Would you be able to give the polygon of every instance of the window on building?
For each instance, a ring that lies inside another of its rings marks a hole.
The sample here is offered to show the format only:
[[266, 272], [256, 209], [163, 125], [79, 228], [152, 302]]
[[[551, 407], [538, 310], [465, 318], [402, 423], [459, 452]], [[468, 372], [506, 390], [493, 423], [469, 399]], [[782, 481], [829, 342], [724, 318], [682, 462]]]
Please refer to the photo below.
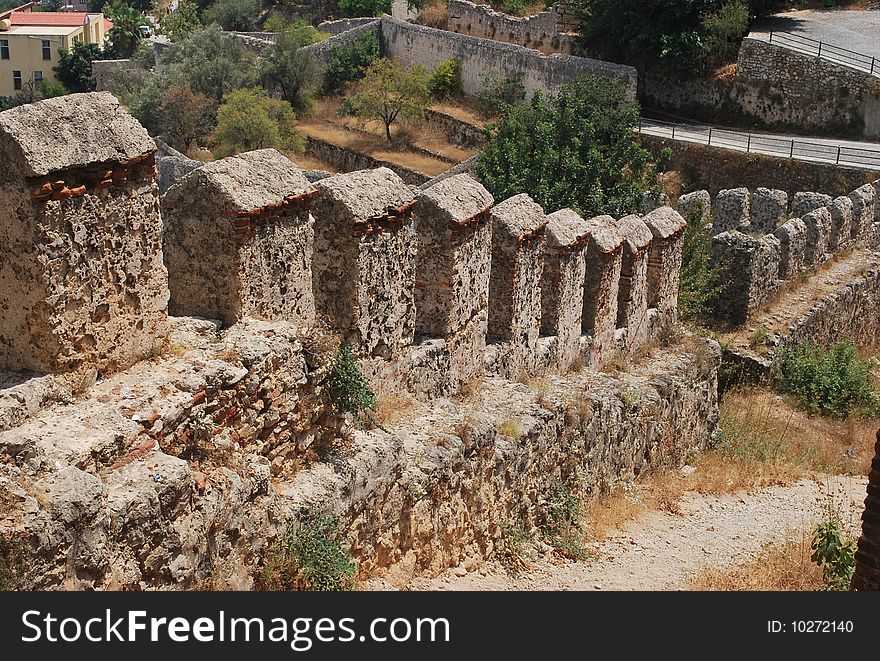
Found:
[[43, 72], [38, 70], [35, 70], [33, 76], [34, 82], [37, 82], [42, 81], [43, 77]]
[[22, 80], [21, 71], [13, 71], [13, 82], [15, 90], [22, 90]]
[[7, 39], [2, 39], [0, 42], [0, 59], [7, 60], [9, 59], [9, 43]]
[[51, 60], [51, 44], [49, 40], [42, 40], [42, 60]]

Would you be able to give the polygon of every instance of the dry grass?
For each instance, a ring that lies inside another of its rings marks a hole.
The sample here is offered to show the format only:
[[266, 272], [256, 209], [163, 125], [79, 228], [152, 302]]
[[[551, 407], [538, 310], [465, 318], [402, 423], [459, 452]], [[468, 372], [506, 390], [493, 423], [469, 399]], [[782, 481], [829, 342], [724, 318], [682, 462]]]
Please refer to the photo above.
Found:
[[426, 26], [446, 30], [448, 22], [448, 3], [444, 0], [434, 0], [421, 9], [417, 19], [417, 23]]
[[515, 440], [519, 440], [522, 436], [522, 430], [519, 421], [511, 418], [504, 421], [499, 425], [497, 430], [499, 434], [510, 437]]
[[770, 542], [763, 547], [756, 558], [749, 562], [732, 567], [722, 568], [706, 568], [689, 581], [688, 589], [700, 591], [813, 591], [825, 589], [821, 568], [810, 561], [810, 537], [809, 533], [791, 534], [783, 542]]
[[600, 497], [586, 508], [583, 525], [587, 538], [593, 541], [600, 541], [606, 537], [609, 532], [616, 530], [626, 523], [640, 517], [648, 507], [643, 499], [634, 490], [620, 487]]
[[418, 412], [418, 402], [412, 398], [406, 395], [389, 394], [379, 397], [378, 402], [377, 411], [374, 417], [381, 427], [393, 427], [414, 418]]

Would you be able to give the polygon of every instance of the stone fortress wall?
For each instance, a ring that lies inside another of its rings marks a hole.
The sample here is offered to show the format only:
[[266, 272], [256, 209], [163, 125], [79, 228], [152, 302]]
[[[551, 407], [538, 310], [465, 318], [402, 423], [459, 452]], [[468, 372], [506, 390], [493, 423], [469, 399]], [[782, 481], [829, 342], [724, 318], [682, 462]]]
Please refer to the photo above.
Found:
[[[584, 219], [568, 209], [548, 214], [525, 194], [498, 203], [466, 173], [417, 190], [383, 167], [309, 181], [298, 167], [273, 149], [250, 152], [197, 167], [174, 182], [159, 200], [153, 162], [157, 146], [107, 92], [49, 99], [0, 114], [0, 148], [4, 159], [3, 204], [4, 292], [0, 375], [0, 496], [9, 503], [1, 527], [30, 543], [28, 585], [35, 587], [191, 586], [215, 569], [251, 588], [256, 564], [284, 518], [306, 506], [341, 516], [365, 568], [441, 569], [473, 553], [488, 553], [510, 516], [537, 521], [548, 475], [567, 477], [572, 465], [583, 465], [587, 488], [598, 489], [706, 443], [717, 418], [718, 346], [699, 342], [614, 377], [594, 369], [660, 339], [674, 324], [684, 220], [668, 206], [640, 217]], [[338, 342], [350, 343], [377, 391], [432, 401], [423, 420], [390, 432], [354, 432], [329, 398], [329, 361]], [[355, 445], [344, 457], [317, 464], [346, 428]], [[543, 375], [552, 379], [539, 406], [523, 381]], [[488, 394], [475, 405], [452, 403], [484, 378]], [[401, 513], [411, 506], [421, 512], [415, 537], [400, 529]], [[520, 421], [517, 440], [496, 431], [511, 416]], [[380, 540], [400, 533], [390, 556]], [[467, 524], [445, 530], [446, 516]], [[56, 129], [49, 137], [40, 129], [49, 120]], [[513, 483], [491, 477], [516, 474]]]
[[761, 188], [751, 191], [747, 188], [725, 189], [718, 193], [713, 204], [709, 191], [701, 190], [679, 197], [677, 209], [690, 222], [701, 222], [712, 235], [716, 263], [722, 264], [721, 281], [725, 283], [716, 307], [716, 317], [735, 325], [743, 324], [753, 312], [771, 300], [784, 284], [814, 270], [834, 256], [855, 247], [877, 248], [880, 244], [880, 180], [859, 187], [848, 195], [836, 197], [814, 192], [798, 192], [790, 199], [784, 190]]

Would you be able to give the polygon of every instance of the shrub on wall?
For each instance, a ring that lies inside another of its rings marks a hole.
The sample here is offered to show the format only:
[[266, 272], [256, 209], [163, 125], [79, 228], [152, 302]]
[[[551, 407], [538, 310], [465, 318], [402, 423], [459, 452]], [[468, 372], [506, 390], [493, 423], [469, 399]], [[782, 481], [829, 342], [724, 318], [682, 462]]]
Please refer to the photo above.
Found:
[[390, 14], [392, 4], [391, 0], [339, 0], [339, 7], [345, 17], [370, 17], [383, 15], [383, 13]]

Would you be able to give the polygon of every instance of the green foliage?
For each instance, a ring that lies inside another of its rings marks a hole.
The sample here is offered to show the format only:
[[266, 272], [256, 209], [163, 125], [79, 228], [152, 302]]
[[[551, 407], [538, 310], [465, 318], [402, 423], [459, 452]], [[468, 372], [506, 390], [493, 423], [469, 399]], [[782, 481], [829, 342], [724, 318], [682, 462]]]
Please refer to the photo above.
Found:
[[158, 107], [160, 129], [167, 142], [186, 154], [193, 142], [208, 135], [213, 129], [216, 122], [217, 103], [198, 92], [194, 92], [186, 85], [175, 85], [166, 90]]
[[519, 522], [505, 524], [502, 528], [500, 537], [495, 547], [495, 556], [502, 565], [512, 574], [517, 574], [528, 570], [531, 565], [531, 554], [528, 547], [533, 541], [529, 531]]
[[312, 26], [302, 21], [285, 25], [278, 35], [276, 43], [265, 53], [262, 59], [261, 73], [265, 88], [273, 92], [277, 91], [298, 112], [304, 112], [311, 104], [311, 93], [318, 83], [319, 76], [317, 64], [310, 54], [299, 49], [320, 40], [320, 33]]
[[246, 51], [237, 40], [225, 39], [219, 26], [214, 25], [197, 32], [167, 48], [163, 55], [163, 63], [164, 67], [160, 84], [163, 88], [178, 83], [186, 84], [195, 92], [199, 92], [220, 103], [225, 95], [235, 89], [255, 86], [259, 79], [254, 56]]
[[575, 0], [575, 10], [579, 17], [581, 46], [587, 51], [615, 61], [621, 61], [648, 68], [659, 68], [678, 75], [687, 75], [700, 72], [708, 65], [716, 66], [733, 60], [742, 37], [747, 33], [749, 22], [757, 17], [771, 12], [781, 3], [770, 0], [630, 0]]
[[656, 172], [649, 153], [639, 144], [632, 129], [638, 119], [639, 109], [627, 100], [625, 87], [620, 82], [588, 75], [572, 84], [563, 86], [557, 95], [535, 94], [530, 102], [502, 108], [498, 122], [486, 128], [488, 143], [477, 164], [476, 171], [481, 181], [497, 200], [524, 192], [529, 194], [549, 212], [569, 207], [586, 216], [609, 214], [619, 217], [639, 210], [644, 192], [657, 189]]
[[381, 58], [371, 64], [364, 77], [357, 85], [353, 93], [348, 97], [353, 114], [365, 122], [374, 119], [383, 121], [387, 142], [392, 142], [390, 127], [400, 116], [413, 117], [423, 117], [430, 102], [428, 87], [429, 74], [422, 66], [414, 66], [407, 70], [402, 69], [389, 59]]
[[143, 39], [142, 26], [151, 26], [150, 22], [142, 12], [137, 8], [124, 3], [115, 3], [104, 8], [104, 15], [114, 23], [107, 36], [109, 43], [105, 50], [106, 58], [128, 59], [135, 51], [139, 43]]
[[853, 539], [842, 540], [841, 535], [837, 522], [830, 520], [820, 523], [814, 531], [811, 546], [812, 552], [811, 561], [822, 568], [823, 579], [830, 589], [834, 590], [845, 591], [849, 589], [855, 566], [855, 559], [856, 543]]
[[702, 225], [702, 209], [695, 209], [686, 220], [688, 224], [684, 235], [678, 299], [678, 309], [680, 318], [686, 322], [699, 322], [705, 319], [711, 311], [714, 300], [725, 286], [721, 281], [722, 268], [720, 264], [713, 264], [713, 253], [711, 236]]
[[708, 65], [717, 66], [736, 60], [740, 43], [749, 30], [749, 7], [746, 0], [729, 0], [715, 11], [702, 16], [702, 26], [705, 33], [705, 58]]
[[873, 361], [858, 358], [856, 347], [848, 342], [840, 342], [825, 350], [807, 343], [803, 343], [782, 349], [779, 355], [780, 366], [777, 378], [777, 387], [784, 392], [793, 395], [800, 406], [810, 412], [833, 417], [846, 417], [853, 413], [868, 415], [876, 413], [880, 403], [872, 374]]
[[58, 63], [53, 68], [57, 80], [70, 92], [85, 92], [94, 91], [95, 83], [91, 66], [93, 61], [102, 57], [101, 48], [96, 44], [79, 42], [73, 44], [72, 50], [58, 49]]
[[370, 65], [380, 57], [380, 47], [377, 35], [369, 33], [348, 46], [334, 46], [331, 51], [329, 60], [324, 72], [324, 88], [326, 92], [332, 93], [340, 91], [346, 83], [362, 79]]
[[330, 378], [330, 391], [334, 406], [339, 413], [351, 414], [355, 420], [362, 428], [366, 428], [368, 422], [372, 426], [379, 426], [374, 416], [378, 409], [378, 401], [367, 380], [360, 370], [351, 349], [347, 347], [340, 347], [332, 363]]
[[249, 32], [257, 30], [257, 21], [260, 8], [260, 0], [217, 0], [206, 12], [205, 16], [208, 23], [218, 23], [225, 31], [235, 31]]
[[484, 76], [482, 89], [477, 95], [477, 105], [480, 111], [487, 115], [495, 115], [506, 106], [519, 103], [525, 99], [525, 91], [522, 81], [524, 76], [520, 73], [514, 74], [505, 77], [493, 73], [489, 73]]
[[379, 16], [384, 13], [391, 14], [391, 0], [338, 0], [339, 7], [345, 17], [366, 17]]
[[176, 10], [162, 19], [161, 24], [161, 30], [174, 41], [180, 40], [202, 29], [202, 22], [199, 15], [199, 10], [195, 3], [185, 0], [179, 4]]
[[223, 157], [247, 151], [265, 148], [303, 152], [305, 145], [305, 138], [295, 129], [296, 115], [288, 102], [268, 97], [262, 88], [243, 88], [228, 93], [224, 98], [224, 102], [217, 112], [217, 127], [214, 133], [215, 156]]
[[279, 591], [288, 590], [339, 591], [354, 590], [357, 569], [338, 522], [335, 518], [319, 516], [288, 520], [283, 533], [279, 536], [260, 573], [260, 585], [262, 589]]
[[451, 58], [440, 63], [431, 75], [428, 81], [428, 89], [431, 95], [438, 99], [443, 99], [451, 96], [460, 95], [462, 92], [461, 61]]
[[542, 533], [547, 536], [552, 546], [560, 553], [566, 557], [578, 560], [584, 560], [591, 555], [583, 543], [584, 532], [580, 523], [580, 519], [582, 512], [582, 502], [562, 481], [556, 481], [551, 484], [542, 512], [544, 520], [542, 527]]
[[516, 16], [522, 15], [526, 5], [525, 0], [497, 0], [490, 4], [494, 7], [502, 12]]

